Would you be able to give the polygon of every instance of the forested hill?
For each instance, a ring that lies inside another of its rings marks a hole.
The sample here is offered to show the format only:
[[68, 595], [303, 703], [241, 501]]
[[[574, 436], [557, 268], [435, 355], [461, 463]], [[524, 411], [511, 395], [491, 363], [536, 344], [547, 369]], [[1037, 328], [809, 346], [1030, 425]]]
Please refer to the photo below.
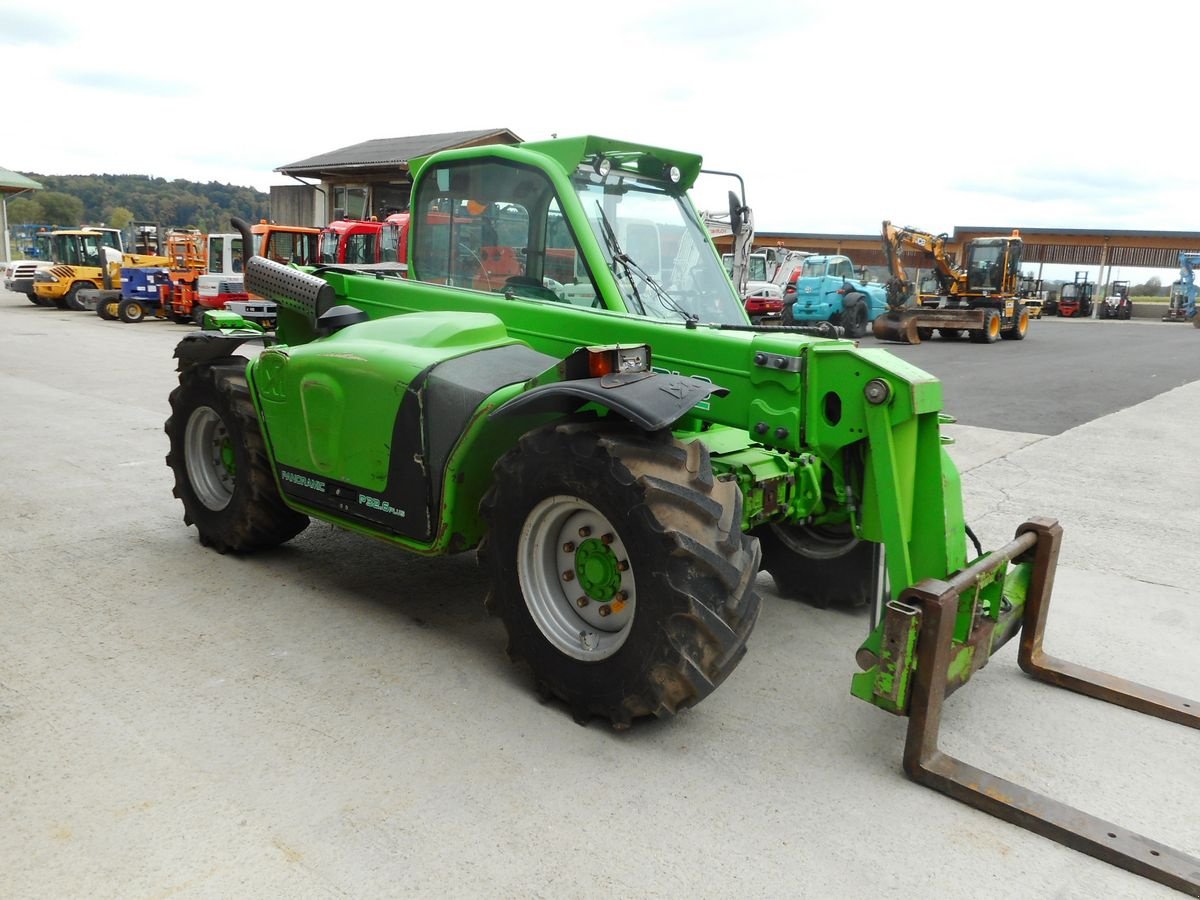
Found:
[[230, 216], [238, 216], [252, 222], [268, 216], [268, 194], [252, 188], [214, 182], [201, 183], [180, 179], [171, 180], [141, 175], [46, 175], [31, 172], [23, 174], [41, 184], [44, 190], [21, 195], [8, 201], [9, 225], [30, 223], [63, 226], [103, 223], [124, 229], [130, 220], [153, 222], [165, 226], [196, 227], [205, 233], [230, 231]]

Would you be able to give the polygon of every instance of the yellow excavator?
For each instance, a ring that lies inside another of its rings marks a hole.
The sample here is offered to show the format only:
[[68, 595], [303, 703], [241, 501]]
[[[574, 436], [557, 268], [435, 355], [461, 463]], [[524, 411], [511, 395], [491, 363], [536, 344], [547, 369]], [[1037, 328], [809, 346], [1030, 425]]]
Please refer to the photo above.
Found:
[[[874, 320], [873, 330], [877, 339], [916, 344], [932, 336], [935, 328], [942, 339], [955, 340], [966, 334], [973, 343], [993, 343], [1001, 339], [1023, 340], [1028, 330], [1030, 315], [1020, 295], [1022, 239], [1015, 229], [1010, 236], [978, 239], [968, 242], [964, 249], [965, 264], [960, 266], [947, 250], [948, 236], [932, 234], [909, 227], [898, 227], [885, 219], [882, 228], [882, 245], [891, 276], [886, 286], [889, 311]], [[901, 255], [906, 251], [919, 253], [932, 269], [937, 292], [914, 298], [913, 284], [905, 270]]]

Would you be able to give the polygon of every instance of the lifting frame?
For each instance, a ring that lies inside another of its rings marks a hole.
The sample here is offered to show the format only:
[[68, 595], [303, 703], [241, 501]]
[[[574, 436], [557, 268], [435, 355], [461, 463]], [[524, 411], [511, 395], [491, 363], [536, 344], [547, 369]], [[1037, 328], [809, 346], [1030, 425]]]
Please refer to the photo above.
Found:
[[1032, 552], [1034, 565], [1024, 612], [1019, 651], [1020, 668], [1037, 679], [1133, 710], [1200, 729], [1200, 703], [1045, 655], [1042, 644], [1063, 529], [1055, 520], [1036, 518], [1021, 525], [1014, 540], [946, 581], [927, 579], [903, 592], [897, 612], [902, 615], [915, 608], [920, 618], [920, 652], [910, 707], [904, 758], [905, 772], [915, 781], [972, 806], [1096, 858], [1200, 898], [1200, 860], [1186, 854], [976, 768], [945, 754], [937, 746], [944, 697], [955, 686], [931, 675], [947, 672], [959, 595], [974, 588], [981, 578], [1011, 560], [1027, 559]]

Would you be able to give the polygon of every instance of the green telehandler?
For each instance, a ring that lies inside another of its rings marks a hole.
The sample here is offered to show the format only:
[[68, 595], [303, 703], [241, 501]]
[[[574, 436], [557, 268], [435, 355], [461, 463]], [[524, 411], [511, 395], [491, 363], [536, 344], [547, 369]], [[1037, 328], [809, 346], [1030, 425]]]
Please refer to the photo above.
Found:
[[[580, 722], [597, 716], [622, 729], [641, 716], [667, 716], [697, 703], [722, 683], [742, 658], [761, 603], [755, 585], [760, 567], [772, 576], [780, 594], [814, 603], [871, 606], [871, 627], [857, 654], [851, 693], [910, 721], [903, 764], [910, 777], [1002, 818], [1176, 888], [1200, 891], [1200, 861], [961, 763], [937, 749], [942, 701], [1018, 633], [1022, 667], [1039, 678], [1197, 728], [1200, 705], [1048, 657], [1040, 649], [1062, 532], [1056, 522], [1031, 518], [1004, 547], [984, 554], [964, 523], [959, 475], [944, 448], [941, 384], [883, 349], [867, 349], [814, 328], [752, 326], [688, 193], [702, 170], [699, 155], [588, 135], [519, 145], [455, 149], [414, 161], [408, 269], [333, 265], [303, 269], [252, 256], [245, 263], [246, 289], [278, 304], [273, 334], [228, 312], [214, 312], [178, 345], [179, 377], [166, 426], [176, 493], [204, 545], [241, 554], [290, 540], [314, 517], [431, 556], [475, 549], [492, 572], [486, 606], [507, 629], [509, 656], [528, 665], [539, 694], [562, 701]], [[730, 191], [730, 217], [736, 232], [749, 220], [744, 197]], [[252, 361], [236, 353], [248, 340], [264, 343]]]

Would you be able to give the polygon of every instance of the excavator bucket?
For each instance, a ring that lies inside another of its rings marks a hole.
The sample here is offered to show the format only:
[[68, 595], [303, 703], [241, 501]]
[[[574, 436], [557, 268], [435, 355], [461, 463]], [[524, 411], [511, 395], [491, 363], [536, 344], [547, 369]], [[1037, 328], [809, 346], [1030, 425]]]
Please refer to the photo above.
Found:
[[916, 344], [921, 343], [915, 319], [900, 311], [890, 311], [876, 317], [872, 325], [873, 334], [877, 339], [895, 342]]
[[1060, 525], [1049, 519], [1032, 519], [1020, 527], [1013, 542], [975, 562], [946, 581], [927, 579], [908, 589], [885, 609], [885, 634], [912, 634], [917, 640], [917, 663], [907, 710], [909, 718], [903, 768], [912, 779], [972, 806], [1077, 850], [1193, 896], [1200, 897], [1200, 860], [1184, 853], [974, 767], [944, 753], [937, 744], [945, 696], [966, 679], [950, 678], [955, 622], [961, 601], [1011, 561], [1032, 564], [1024, 605], [1012, 607], [1013, 616], [997, 622], [990, 641], [992, 651], [1020, 631], [1019, 664], [1024, 671], [1042, 681], [1192, 728], [1200, 728], [1200, 703], [1048, 656], [1042, 646], [1062, 533]]
[[985, 309], [956, 308], [946, 309], [919, 307], [909, 307], [901, 310], [891, 310], [877, 317], [873, 323], [873, 334], [877, 339], [894, 342], [916, 344], [921, 343], [920, 330], [946, 328], [957, 330], [969, 329], [982, 331], [985, 327]]

